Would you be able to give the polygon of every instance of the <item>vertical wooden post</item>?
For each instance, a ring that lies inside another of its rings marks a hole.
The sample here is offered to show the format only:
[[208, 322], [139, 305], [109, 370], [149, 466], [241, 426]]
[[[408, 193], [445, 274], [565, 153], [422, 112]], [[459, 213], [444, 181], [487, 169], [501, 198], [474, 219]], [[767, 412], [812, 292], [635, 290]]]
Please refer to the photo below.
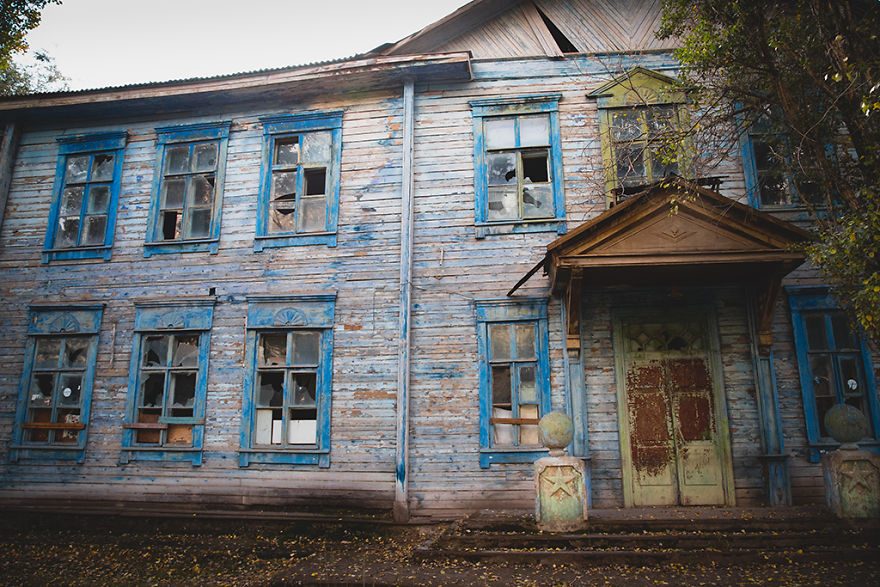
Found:
[[414, 184], [413, 168], [415, 111], [414, 96], [414, 80], [406, 79], [403, 88], [403, 142], [401, 196], [400, 265], [398, 364], [398, 381], [396, 403], [396, 454], [395, 497], [393, 507], [393, 516], [396, 522], [407, 522], [410, 516], [408, 498], [408, 472], [410, 359], [410, 350], [412, 271]]
[[761, 458], [763, 464], [768, 502], [770, 506], [780, 506], [791, 505], [792, 501], [789, 473], [787, 464], [788, 456], [784, 451], [784, 439], [781, 421], [772, 347], [772, 313], [779, 287], [777, 282], [749, 297], [748, 314], [751, 345], [755, 376], [756, 395], [762, 440], [763, 454]]
[[6, 124], [3, 130], [2, 141], [0, 144], [0, 230], [2, 230], [6, 207], [11, 186], [11, 182], [17, 151], [20, 134], [20, 126], [11, 122]]
[[581, 280], [580, 276], [573, 276], [563, 296], [562, 305], [562, 322], [564, 337], [564, 357], [566, 384], [570, 414], [572, 418], [574, 431], [572, 446], [572, 455], [585, 461], [584, 472], [584, 481], [588, 507], [592, 506], [591, 473], [588, 434], [587, 406], [582, 343], [583, 322], [581, 318], [582, 295]]

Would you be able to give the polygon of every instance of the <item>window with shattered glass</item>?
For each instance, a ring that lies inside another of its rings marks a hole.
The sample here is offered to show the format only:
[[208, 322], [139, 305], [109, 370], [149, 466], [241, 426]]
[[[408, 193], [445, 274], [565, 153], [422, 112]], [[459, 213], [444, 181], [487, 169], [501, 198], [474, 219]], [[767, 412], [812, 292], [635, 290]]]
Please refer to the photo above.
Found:
[[486, 162], [488, 190], [488, 221], [511, 221], [555, 218], [552, 176], [550, 118], [548, 114], [530, 114], [515, 116], [493, 116], [483, 118], [483, 133], [486, 152]]
[[613, 109], [610, 114], [611, 125], [610, 130], [614, 170], [620, 193], [627, 194], [640, 187], [672, 174], [679, 174], [678, 157], [675, 147], [675, 132], [678, 125], [677, 107], [673, 106], [647, 106], [643, 107]]
[[210, 238], [215, 206], [219, 140], [167, 144], [165, 150], [160, 191], [160, 209], [156, 241], [180, 241]]
[[327, 231], [329, 178], [332, 156], [332, 131], [317, 131], [293, 135], [274, 135], [271, 140], [271, 178], [269, 188], [269, 198], [267, 230], [268, 235], [321, 233]]
[[492, 414], [490, 422], [492, 431], [492, 447], [540, 447], [537, 424], [541, 416], [537, 381], [536, 322], [525, 322], [488, 324]]
[[115, 159], [118, 155], [114, 152], [71, 154], [65, 160], [63, 183], [60, 193], [59, 212], [52, 245], [53, 249], [66, 249], [104, 245], [110, 212], [111, 192], [114, 177]]
[[145, 333], [141, 335], [139, 370], [137, 384], [136, 423], [141, 426], [135, 430], [135, 444], [142, 445], [189, 447], [193, 446], [193, 431], [198, 388], [201, 336], [199, 332]]
[[319, 400], [318, 385], [318, 375], [321, 359], [321, 331], [307, 330], [261, 331], [257, 336], [257, 362], [255, 370], [254, 395], [253, 401], [254, 413], [252, 440], [254, 447], [283, 448], [313, 447], [317, 445]]
[[23, 440], [25, 444], [62, 445], [77, 444], [85, 426], [82, 419], [84, 391], [89, 350], [97, 336], [41, 336], [36, 339], [30, 379], [27, 383], [26, 399], [27, 403], [26, 417], [23, 425], [24, 433]]

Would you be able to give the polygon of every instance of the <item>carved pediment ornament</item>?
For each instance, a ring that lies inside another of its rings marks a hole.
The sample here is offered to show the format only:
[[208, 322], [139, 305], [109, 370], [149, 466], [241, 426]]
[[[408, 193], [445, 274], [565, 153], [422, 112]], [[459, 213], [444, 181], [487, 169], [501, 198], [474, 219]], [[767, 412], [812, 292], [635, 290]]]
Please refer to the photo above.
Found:
[[159, 321], [158, 326], [159, 328], [170, 329], [177, 329], [185, 327], [185, 318], [179, 311], [172, 311], [164, 314]]
[[307, 323], [307, 318], [303, 312], [294, 308], [283, 308], [275, 313], [274, 318], [274, 324], [277, 326], [305, 326]]
[[64, 313], [56, 318], [50, 325], [50, 330], [54, 332], [78, 332], [81, 330], [81, 326], [79, 322], [75, 317], [75, 316], [69, 313]]

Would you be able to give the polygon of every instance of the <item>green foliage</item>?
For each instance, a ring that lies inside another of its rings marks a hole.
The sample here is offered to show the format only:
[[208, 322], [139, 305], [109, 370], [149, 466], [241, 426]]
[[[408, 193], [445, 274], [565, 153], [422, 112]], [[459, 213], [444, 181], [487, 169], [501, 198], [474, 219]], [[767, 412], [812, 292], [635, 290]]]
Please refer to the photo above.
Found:
[[58, 69], [53, 58], [43, 51], [36, 51], [34, 57], [35, 62], [30, 65], [22, 65], [14, 62], [8, 67], [0, 70], [0, 96], [25, 94], [43, 91], [57, 91], [67, 89], [66, 79]]
[[49, 4], [60, 4], [62, 0], [4, 0], [0, 8], [0, 71], [5, 71], [13, 66], [12, 59], [15, 54], [24, 53], [28, 48], [26, 37], [27, 33], [39, 25], [41, 18], [41, 11]]
[[792, 151], [779, 159], [798, 186], [810, 185], [817, 196], [801, 201], [816, 217], [818, 241], [804, 249], [813, 263], [819, 267], [874, 342], [880, 341], [880, 110], [880, 3], [875, 0], [664, 0], [660, 37], [680, 39], [677, 56], [684, 66], [684, 81], [697, 107], [713, 113], [701, 120], [702, 129], [736, 123], [735, 133], [757, 122], [771, 118], [776, 130], [789, 136]]

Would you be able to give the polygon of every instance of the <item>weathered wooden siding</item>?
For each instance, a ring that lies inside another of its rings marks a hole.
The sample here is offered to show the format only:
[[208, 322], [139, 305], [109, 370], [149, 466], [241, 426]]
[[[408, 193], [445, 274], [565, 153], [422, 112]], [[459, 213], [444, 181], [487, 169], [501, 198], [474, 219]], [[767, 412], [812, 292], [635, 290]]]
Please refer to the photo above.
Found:
[[[395, 90], [296, 105], [292, 111], [344, 108], [341, 206], [338, 247], [304, 246], [253, 252], [263, 129], [256, 117], [283, 110], [276, 104], [259, 111], [211, 115], [210, 120], [232, 119], [219, 254], [195, 253], [143, 257], [143, 247], [155, 157], [155, 126], [189, 122], [194, 119], [125, 120], [108, 127], [60, 128], [25, 133], [15, 170], [7, 215], [0, 238], [0, 292], [3, 329], [0, 333], [0, 498], [144, 500], [164, 503], [291, 504], [333, 507], [347, 505], [389, 508], [393, 494], [396, 367], [397, 291], [401, 119], [401, 101]], [[241, 416], [246, 306], [244, 295], [258, 293], [296, 294], [337, 291], [332, 412], [331, 468], [254, 465], [240, 470], [237, 457]], [[204, 466], [138, 463], [117, 466], [127, 390], [135, 299], [207, 295], [215, 287], [217, 297], [210, 353]], [[106, 302], [85, 464], [56, 466], [34, 460], [9, 465], [6, 458], [22, 366], [28, 303], [42, 301], [74, 303], [83, 299]], [[40, 263], [57, 157], [56, 136], [91, 131], [127, 128], [130, 138], [126, 148], [116, 236], [110, 263]]]
[[[631, 52], [674, 48], [674, 40], [658, 40], [655, 35], [660, 23], [660, 0], [537, 0], [533, 2], [527, 0], [513, 6], [510, 10], [459, 34], [451, 40], [432, 46], [426, 46], [424, 41], [415, 41], [411, 47], [403, 46], [397, 53], [432, 51], [471, 51], [475, 58], [507, 58], [529, 56], [551, 56], [562, 54], [540, 14], [545, 15], [580, 53], [608, 53]], [[456, 26], [455, 22], [448, 27], [451, 34], [456, 34]]]

